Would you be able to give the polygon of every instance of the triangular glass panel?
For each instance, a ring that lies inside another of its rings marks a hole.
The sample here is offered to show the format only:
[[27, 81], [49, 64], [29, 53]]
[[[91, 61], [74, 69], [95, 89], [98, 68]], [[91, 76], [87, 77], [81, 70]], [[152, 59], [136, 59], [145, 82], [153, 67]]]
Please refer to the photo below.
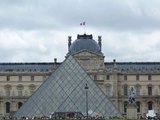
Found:
[[87, 74], [77, 61], [71, 56], [69, 56], [60, 66], [33, 94], [20, 109], [16, 112], [14, 116], [16, 117], [29, 116], [27, 117], [40, 116], [47, 116], [51, 113], [63, 113], [63, 114], [68, 113], [79, 113], [83, 116], [91, 116], [112, 117], [116, 117], [114, 116], [120, 117], [121, 115], [120, 113], [115, 107], [112, 103], [102, 91], [98, 86]]

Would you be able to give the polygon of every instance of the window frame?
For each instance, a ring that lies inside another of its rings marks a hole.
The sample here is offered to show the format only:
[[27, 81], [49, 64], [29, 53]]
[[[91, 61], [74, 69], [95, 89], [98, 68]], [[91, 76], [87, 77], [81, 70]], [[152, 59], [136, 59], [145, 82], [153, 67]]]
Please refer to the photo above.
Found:
[[149, 81], [152, 80], [152, 75], [150, 74], [149, 73], [148, 78]]
[[10, 81], [10, 76], [8, 74], [6, 77], [6, 81]]
[[110, 80], [110, 75], [106, 75], [106, 80]]
[[139, 81], [140, 79], [140, 75], [138, 73], [136, 76], [136, 80]]
[[148, 96], [152, 96], [152, 91], [153, 93], [152, 88], [153, 90], [152, 86], [148, 86]]
[[124, 95], [124, 96], [128, 96], [128, 85], [124, 85], [123, 89]]
[[22, 77], [23, 76], [19, 75], [19, 79], [17, 80], [22, 81]]
[[124, 78], [125, 81], [128, 80], [128, 77], [125, 73]]
[[34, 81], [35, 80], [35, 76], [33, 74], [30, 79], [32, 80], [30, 81]]

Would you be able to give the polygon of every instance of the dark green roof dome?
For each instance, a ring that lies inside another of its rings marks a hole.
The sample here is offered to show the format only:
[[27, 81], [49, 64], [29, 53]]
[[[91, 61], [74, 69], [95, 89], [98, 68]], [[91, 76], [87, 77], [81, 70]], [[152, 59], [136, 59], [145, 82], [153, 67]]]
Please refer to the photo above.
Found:
[[90, 51], [88, 52], [101, 53], [101, 49], [97, 42], [96, 41], [92, 39], [92, 35], [88, 35], [84, 34], [85, 35], [77, 35], [77, 40], [74, 41], [71, 45], [69, 49], [69, 53], [72, 54], [85, 50]]

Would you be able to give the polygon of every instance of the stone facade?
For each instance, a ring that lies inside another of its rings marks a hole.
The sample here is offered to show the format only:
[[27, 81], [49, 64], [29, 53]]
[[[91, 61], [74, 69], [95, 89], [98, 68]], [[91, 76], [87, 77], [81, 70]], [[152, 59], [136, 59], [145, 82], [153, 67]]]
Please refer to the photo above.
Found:
[[[144, 62], [143, 63], [139, 62], [140, 63], [132, 62], [117, 62], [114, 59], [113, 62], [105, 62], [103, 53], [101, 51], [97, 52], [88, 50], [84, 48], [80, 50], [73, 53], [72, 55], [83, 67], [90, 76], [100, 87], [124, 116], [126, 115], [127, 110], [128, 99], [128, 95], [127, 97], [129, 87], [134, 86], [136, 92], [137, 116], [143, 115], [148, 112], [148, 110], [154, 109], [156, 113], [160, 114], [160, 82], [159, 84], [160, 78], [160, 63], [156, 63], [152, 62], [148, 63]], [[6, 115], [11, 114], [18, 110], [20, 107], [27, 99], [47, 78], [61, 63], [57, 63], [56, 58], [53, 63], [0, 63], [0, 115]], [[68, 46], [69, 50], [66, 57], [71, 53], [70, 46], [73, 48], [71, 41], [71, 37], [69, 37], [69, 42]], [[89, 36], [83, 35], [78, 37], [80, 38], [89, 39], [93, 40], [92, 37], [86, 38]], [[96, 44], [101, 48], [101, 37], [98, 37], [99, 42]]]
[[[29, 96], [33, 94], [34, 92], [43, 82], [51, 73], [53, 70], [49, 69], [51, 70], [41, 69], [42, 70], [35, 69], [35, 64], [29, 63], [0, 63], [0, 104], [0, 115], [7, 115], [12, 114], [20, 108], [23, 104], [29, 97]], [[36, 66], [42, 65], [43, 64], [37, 63], [36, 62]], [[51, 66], [53, 65], [54, 67], [54, 63], [46, 63], [49, 64]], [[22, 71], [21, 67], [24, 68]], [[30, 69], [25, 69], [27, 67]], [[16, 69], [15, 67], [16, 65]]]
[[[148, 110], [154, 109], [156, 113], [160, 113], [160, 83], [159, 85], [160, 77], [160, 71], [157, 71], [158, 67], [157, 65], [157, 69], [150, 68], [146, 68], [148, 69], [147, 73], [145, 70], [147, 69], [142, 66], [147, 65], [153, 68], [155, 63], [132, 63], [133, 65], [131, 66], [134, 66], [138, 64], [138, 66], [142, 67], [140, 70], [130, 71], [132, 70], [128, 69], [123, 70], [119, 68], [119, 64], [123, 64], [125, 67], [125, 64], [129, 64], [130, 66], [130, 63], [116, 63], [114, 59], [112, 63], [106, 63], [104, 62], [103, 55], [100, 57], [90, 53], [83, 52], [75, 55], [74, 57], [76, 57], [84, 67], [85, 68], [87, 67], [87, 73], [92, 77], [95, 82], [97, 82], [106, 95], [108, 95], [114, 104], [121, 112], [125, 117], [127, 112], [126, 107], [128, 103], [128, 91], [129, 87], [133, 86], [135, 88], [136, 92], [136, 102], [138, 107], [137, 110], [137, 115], [140, 116], [140, 115], [144, 116], [144, 114], [148, 112]], [[86, 63], [84, 62], [85, 60], [82, 62], [81, 56], [83, 58], [85, 57], [82, 55], [95, 56], [94, 61], [91, 57], [91, 61]], [[92, 66], [98, 66], [97, 69], [93, 69], [92, 70]], [[91, 65], [86, 65], [87, 63], [91, 63]], [[149, 69], [154, 69], [150, 71]], [[96, 61], [98, 61], [97, 63], [96, 65]], [[90, 66], [91, 68], [88, 68]]]

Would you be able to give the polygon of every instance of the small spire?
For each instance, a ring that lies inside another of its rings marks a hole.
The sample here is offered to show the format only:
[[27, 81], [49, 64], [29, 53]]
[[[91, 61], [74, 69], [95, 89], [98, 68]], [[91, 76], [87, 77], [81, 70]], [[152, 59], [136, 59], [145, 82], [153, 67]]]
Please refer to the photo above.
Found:
[[113, 63], [115, 64], [116, 63], [116, 59], [113, 59]]
[[72, 43], [71, 44], [72, 39], [72, 36], [68, 36], [68, 52], [69, 50], [69, 49]]
[[57, 63], [57, 58], [54, 58], [54, 63]]
[[116, 60], [117, 59], [113, 59], [113, 69], [116, 70], [117, 69]]

